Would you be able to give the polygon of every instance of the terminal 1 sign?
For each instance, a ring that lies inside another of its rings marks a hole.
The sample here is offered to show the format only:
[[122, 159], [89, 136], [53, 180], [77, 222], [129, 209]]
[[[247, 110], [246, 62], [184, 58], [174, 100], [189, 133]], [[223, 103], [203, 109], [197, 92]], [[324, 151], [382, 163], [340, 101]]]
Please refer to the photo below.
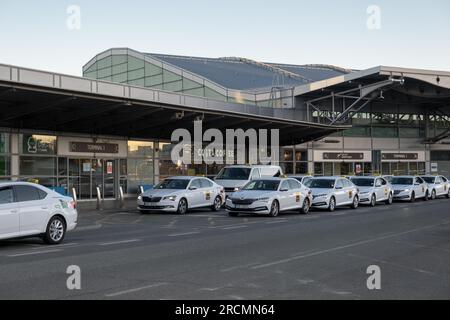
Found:
[[417, 153], [382, 153], [382, 160], [418, 160], [419, 156], [419, 154]]

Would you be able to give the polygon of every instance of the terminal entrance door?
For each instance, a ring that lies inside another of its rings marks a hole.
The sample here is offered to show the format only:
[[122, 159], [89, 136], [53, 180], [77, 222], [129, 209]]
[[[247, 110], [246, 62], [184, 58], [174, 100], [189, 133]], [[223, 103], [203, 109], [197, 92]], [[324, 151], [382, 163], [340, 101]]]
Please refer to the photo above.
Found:
[[117, 171], [117, 159], [69, 159], [69, 187], [71, 191], [73, 187], [76, 190], [78, 199], [82, 200], [91, 199], [95, 199], [97, 196], [97, 188], [99, 186], [102, 198], [115, 198], [118, 187], [118, 182], [116, 177]]

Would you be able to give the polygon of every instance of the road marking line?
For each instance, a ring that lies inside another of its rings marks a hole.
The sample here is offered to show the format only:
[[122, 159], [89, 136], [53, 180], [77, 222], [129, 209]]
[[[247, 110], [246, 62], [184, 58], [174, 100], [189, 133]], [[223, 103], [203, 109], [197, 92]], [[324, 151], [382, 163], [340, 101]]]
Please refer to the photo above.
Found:
[[126, 294], [133, 293], [144, 290], [157, 287], [168, 284], [166, 283], [157, 283], [155, 284], [154, 284], [142, 287], [126, 290], [108, 294], [104, 295], [107, 297], [114, 297]]
[[10, 257], [17, 257], [31, 255], [41, 254], [57, 252], [63, 251], [60, 249], [52, 249], [54, 250], [37, 251], [22, 253], [15, 254], [9, 255], [6, 256]]
[[133, 239], [129, 240], [125, 240], [121, 241], [109, 242], [98, 244], [101, 246], [106, 246], [111, 245], [122, 244], [135, 242], [142, 241], [139, 239]]
[[287, 263], [293, 261], [315, 256], [336, 251], [353, 247], [378, 241], [416, 232], [429, 229], [448, 224], [450, 224], [450, 222], [446, 222], [440, 224], [432, 225], [414, 229], [398, 233], [391, 234], [383, 236], [356, 242], [345, 245], [335, 247], [328, 249], [321, 250], [302, 255], [296, 256], [289, 258], [282, 259], [264, 264], [258, 265], [251, 268], [254, 269], [259, 269], [281, 264]]
[[93, 225], [81, 227], [76, 227], [73, 231], [72, 229], [71, 233], [75, 232], [79, 232], [93, 230], [99, 229], [103, 226], [99, 224], [95, 225]]
[[243, 265], [239, 265], [230, 267], [223, 269], [219, 270], [222, 272], [227, 272], [232, 271], [237, 269], [246, 268], [257, 265], [260, 263], [258, 262], [254, 263], [252, 263]]
[[265, 224], [273, 224], [287, 222], [288, 220], [286, 219], [284, 220], [280, 220], [265, 222]]
[[171, 234], [167, 235], [170, 237], [183, 236], [196, 234], [200, 233], [199, 231], [195, 231], [193, 232], [179, 233]]
[[249, 226], [245, 225], [240, 225], [236, 226], [233, 226], [221, 228], [224, 230], [230, 230], [243, 228], [247, 228]]
[[[56, 248], [65, 247], [69, 247], [79, 245], [79, 243], [64, 243], [66, 244], [55, 245], [52, 247]], [[44, 245], [39, 245], [38, 247], [34, 247], [33, 250], [41, 249], [46, 246]]]

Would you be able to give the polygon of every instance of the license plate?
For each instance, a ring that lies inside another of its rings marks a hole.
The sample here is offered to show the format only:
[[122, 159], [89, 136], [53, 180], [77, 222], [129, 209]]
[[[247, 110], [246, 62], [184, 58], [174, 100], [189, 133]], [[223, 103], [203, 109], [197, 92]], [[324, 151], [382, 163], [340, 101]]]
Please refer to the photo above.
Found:
[[150, 203], [148, 202], [143, 205], [150, 207], [156, 206], [156, 203]]
[[249, 207], [248, 205], [236, 205], [236, 208], [239, 209], [245, 209]]

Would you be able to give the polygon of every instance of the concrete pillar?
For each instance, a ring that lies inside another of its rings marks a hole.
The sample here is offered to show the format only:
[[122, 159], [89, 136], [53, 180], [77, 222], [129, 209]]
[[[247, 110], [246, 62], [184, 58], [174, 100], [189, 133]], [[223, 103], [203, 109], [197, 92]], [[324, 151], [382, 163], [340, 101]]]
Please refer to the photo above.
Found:
[[10, 141], [11, 145], [10, 147], [11, 155], [11, 180], [13, 181], [17, 181], [19, 177], [20, 172], [19, 171], [19, 140], [20, 134], [16, 133], [12, 133], [10, 137]]

